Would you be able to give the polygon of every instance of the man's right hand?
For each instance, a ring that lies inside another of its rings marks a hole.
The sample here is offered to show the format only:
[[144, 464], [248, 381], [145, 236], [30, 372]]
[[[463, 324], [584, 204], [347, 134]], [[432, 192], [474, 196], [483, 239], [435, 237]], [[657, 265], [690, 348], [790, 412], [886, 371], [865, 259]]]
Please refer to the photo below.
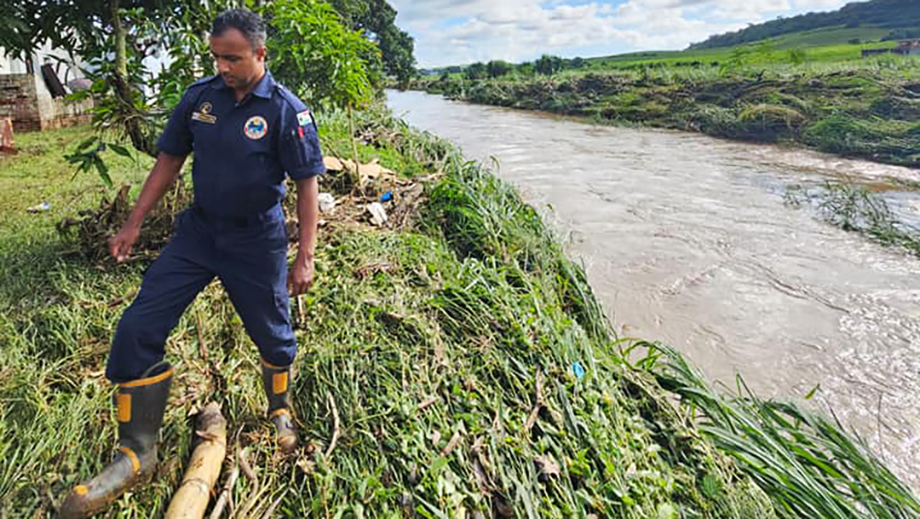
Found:
[[124, 224], [119, 232], [109, 240], [109, 245], [110, 253], [117, 263], [122, 263], [128, 259], [134, 245], [137, 241], [140, 233], [140, 227], [129, 222]]

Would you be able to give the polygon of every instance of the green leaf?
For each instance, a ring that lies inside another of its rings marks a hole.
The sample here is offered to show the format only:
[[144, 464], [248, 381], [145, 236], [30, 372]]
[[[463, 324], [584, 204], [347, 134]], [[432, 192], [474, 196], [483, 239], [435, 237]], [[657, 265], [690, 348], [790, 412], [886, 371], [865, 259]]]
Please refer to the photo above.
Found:
[[108, 172], [108, 168], [100, 157], [96, 155], [93, 160], [93, 163], [100, 177], [107, 187], [112, 188], [114, 185]]
[[449, 462], [448, 458], [444, 456], [440, 456], [433, 462], [431, 467], [430, 472], [435, 477]]
[[132, 154], [127, 149], [122, 146], [115, 144], [109, 144], [109, 148], [117, 154], [129, 158], [133, 158]]
[[96, 137], [92, 136], [83, 141], [78, 147], [77, 150], [78, 152], [82, 152], [86, 150], [96, 141]]
[[677, 519], [678, 515], [676, 510], [671, 503], [662, 503], [658, 508], [657, 514], [659, 519]]
[[818, 384], [808, 392], [804, 398], [806, 400], [811, 400], [815, 395], [820, 388], [820, 384]]

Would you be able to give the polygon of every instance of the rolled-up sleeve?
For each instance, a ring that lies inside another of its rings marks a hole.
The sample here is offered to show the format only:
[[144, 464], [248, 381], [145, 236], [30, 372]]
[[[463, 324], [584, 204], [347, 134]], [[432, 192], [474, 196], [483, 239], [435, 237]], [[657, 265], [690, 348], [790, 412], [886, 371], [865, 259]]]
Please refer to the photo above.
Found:
[[281, 137], [279, 141], [279, 160], [290, 178], [296, 181], [313, 177], [325, 173], [325, 168], [315, 122], [310, 111], [304, 107], [299, 112], [290, 106], [283, 114], [282, 119]]
[[185, 156], [192, 152], [193, 148], [193, 137], [189, 123], [194, 100], [193, 90], [189, 89], [183, 96], [171, 115], [164, 131], [160, 137], [157, 145], [158, 150], [174, 156]]

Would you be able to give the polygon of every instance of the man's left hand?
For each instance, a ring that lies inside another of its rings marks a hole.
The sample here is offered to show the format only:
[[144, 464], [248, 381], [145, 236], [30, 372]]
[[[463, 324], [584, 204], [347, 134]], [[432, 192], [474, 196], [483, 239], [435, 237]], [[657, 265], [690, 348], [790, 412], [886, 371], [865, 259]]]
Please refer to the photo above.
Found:
[[296, 297], [306, 292], [312, 286], [314, 279], [314, 262], [313, 258], [309, 258], [298, 255], [288, 274], [287, 283], [290, 295]]

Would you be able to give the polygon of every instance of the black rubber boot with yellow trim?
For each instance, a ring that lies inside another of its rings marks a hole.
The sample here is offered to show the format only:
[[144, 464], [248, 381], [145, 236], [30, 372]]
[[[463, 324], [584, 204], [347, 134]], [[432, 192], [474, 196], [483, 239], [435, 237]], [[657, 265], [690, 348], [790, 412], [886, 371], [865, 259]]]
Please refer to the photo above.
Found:
[[[119, 448], [112, 462], [96, 477], [75, 487], [62, 505], [61, 516], [66, 519], [87, 517], [106, 508], [124, 492], [150, 475], [153, 471], [157, 462], [157, 442], [159, 430], [162, 424], [167, 399], [174, 370], [167, 365], [165, 372], [119, 385], [115, 398], [119, 428]], [[162, 364], [155, 368], [162, 369]]]
[[293, 452], [297, 448], [298, 440], [291, 410], [289, 391], [291, 379], [291, 366], [284, 367], [274, 366], [263, 359], [261, 363], [263, 384], [268, 400], [268, 416], [276, 427], [278, 443], [281, 451], [286, 454]]

